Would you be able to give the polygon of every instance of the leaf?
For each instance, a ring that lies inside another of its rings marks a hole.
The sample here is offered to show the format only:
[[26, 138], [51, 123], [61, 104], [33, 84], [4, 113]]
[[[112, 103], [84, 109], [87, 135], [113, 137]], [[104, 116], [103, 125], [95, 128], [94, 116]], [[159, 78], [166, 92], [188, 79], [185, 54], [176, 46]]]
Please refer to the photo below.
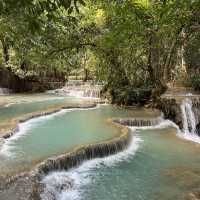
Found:
[[81, 5], [86, 6], [86, 3], [82, 0], [78, 0], [78, 1]]
[[68, 10], [68, 14], [71, 14], [73, 11], [73, 7], [71, 6]]

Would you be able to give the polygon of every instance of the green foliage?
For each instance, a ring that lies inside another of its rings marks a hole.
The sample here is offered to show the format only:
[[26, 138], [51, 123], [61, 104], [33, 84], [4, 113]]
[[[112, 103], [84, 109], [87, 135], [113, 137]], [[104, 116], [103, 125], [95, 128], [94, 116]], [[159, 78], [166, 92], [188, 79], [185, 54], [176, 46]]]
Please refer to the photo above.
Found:
[[191, 82], [192, 86], [195, 90], [200, 91], [200, 75], [193, 75], [191, 78]]
[[198, 0], [186, 0], [182, 1], [178, 0], [158, 0], [154, 1], [144, 0], [128, 0], [122, 1], [108, 0], [102, 1], [84, 0], [2, 0], [0, 3], [0, 35], [1, 55], [0, 64], [9, 70], [21, 79], [34, 79], [40, 77], [52, 76], [64, 80], [72, 73], [76, 74], [76, 72], [85, 73], [85, 79], [90, 78], [102, 81], [106, 84], [107, 89], [112, 92], [113, 98], [126, 104], [133, 102], [138, 103], [138, 100], [145, 101], [150, 97], [147, 95], [143, 96], [146, 87], [148, 91], [153, 88], [164, 88], [167, 82], [173, 79], [173, 72], [179, 63], [179, 52], [187, 39], [192, 42], [187, 44], [186, 53], [188, 57], [188, 63], [194, 67], [194, 62], [198, 65], [198, 55], [195, 51], [199, 46], [199, 37], [195, 36], [191, 28], [196, 22], [195, 17], [199, 11], [200, 7]]
[[189, 37], [186, 43], [185, 50], [185, 59], [187, 66], [189, 70], [194, 70], [194, 71], [199, 69], [200, 71], [200, 31], [194, 31]]
[[151, 89], [143, 88], [137, 88], [137, 89], [130, 86], [125, 86], [121, 88], [116, 88], [116, 89], [111, 91], [112, 99], [112, 103], [114, 103], [120, 105], [129, 105], [138, 104], [143, 105], [147, 102], [148, 102], [151, 97]]

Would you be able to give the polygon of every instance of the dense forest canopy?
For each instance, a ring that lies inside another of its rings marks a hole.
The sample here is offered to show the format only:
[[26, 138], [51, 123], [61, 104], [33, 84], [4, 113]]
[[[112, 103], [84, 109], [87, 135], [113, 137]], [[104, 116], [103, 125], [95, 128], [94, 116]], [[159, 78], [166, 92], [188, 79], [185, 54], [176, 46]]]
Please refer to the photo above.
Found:
[[[58, 81], [67, 79], [69, 75], [81, 71], [84, 75], [84, 80], [91, 78], [105, 83], [105, 90], [109, 92], [112, 96], [114, 101], [125, 102], [137, 101], [141, 94], [142, 99], [156, 96], [162, 93], [166, 88], [167, 83], [178, 78], [177, 74], [182, 71], [186, 61], [187, 69], [190, 73], [194, 73], [194, 67], [198, 71], [200, 66], [199, 61], [200, 54], [199, 50], [200, 12], [200, 0], [103, 0], [22, 0], [18, 1], [14, 0], [4, 0], [0, 2], [0, 43], [1, 51], [0, 66], [16, 76], [20, 79], [27, 80], [41, 79], [38, 77], [53, 77]], [[200, 74], [195, 76], [191, 75], [191, 79], [197, 81], [197, 86]]]

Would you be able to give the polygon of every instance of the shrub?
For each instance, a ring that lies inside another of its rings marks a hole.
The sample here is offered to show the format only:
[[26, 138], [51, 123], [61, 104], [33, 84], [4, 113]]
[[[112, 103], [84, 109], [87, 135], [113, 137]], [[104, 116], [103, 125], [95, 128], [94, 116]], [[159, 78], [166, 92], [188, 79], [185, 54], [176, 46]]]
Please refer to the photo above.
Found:
[[194, 75], [196, 76], [192, 76], [191, 79], [191, 84], [194, 89], [198, 91], [200, 91], [200, 75]]
[[144, 104], [150, 99], [151, 95], [151, 89], [135, 88], [129, 87], [131, 86], [125, 86], [127, 87], [117, 88], [111, 92], [112, 99], [112, 103], [115, 103], [119, 105], [128, 105], [139, 104], [143, 105]]

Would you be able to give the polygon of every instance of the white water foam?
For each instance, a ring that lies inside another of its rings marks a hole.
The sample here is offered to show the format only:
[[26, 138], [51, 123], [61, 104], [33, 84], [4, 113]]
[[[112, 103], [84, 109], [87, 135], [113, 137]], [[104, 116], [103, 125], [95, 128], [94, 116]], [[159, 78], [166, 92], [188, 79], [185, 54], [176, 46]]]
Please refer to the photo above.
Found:
[[172, 127], [176, 129], [179, 134], [180, 130], [178, 126], [173, 122], [170, 120], [166, 120], [162, 119], [158, 125], [150, 126], [137, 127], [135, 126], [129, 127], [130, 129], [135, 130], [147, 130], [158, 129], [162, 129], [170, 127]]
[[[192, 101], [190, 99], [186, 99], [182, 102], [181, 106], [182, 116], [183, 125], [183, 129], [184, 133], [189, 134], [195, 134], [196, 128], [196, 121], [194, 113], [192, 109]], [[190, 129], [192, 130], [189, 130]]]
[[192, 108], [192, 101], [189, 99], [187, 98], [183, 100], [181, 106], [182, 118], [183, 126], [183, 130], [182, 134], [179, 134], [180, 137], [184, 139], [192, 141], [198, 143], [200, 143], [200, 137], [197, 135], [196, 130], [196, 120], [195, 115]]
[[[166, 128], [171, 127], [175, 128], [177, 132], [177, 136], [182, 139], [191, 141], [200, 144], [200, 137], [196, 134], [195, 129], [196, 123], [194, 115], [192, 112], [191, 106], [186, 107], [189, 108], [189, 114], [186, 115], [185, 110], [186, 109], [181, 108], [183, 117], [183, 123], [184, 131], [180, 130], [179, 126], [170, 120], [166, 120], [162, 119], [160, 123], [157, 125], [153, 126], [135, 127], [128, 127], [133, 130], [139, 129], [142, 130], [162, 129]], [[190, 132], [188, 127], [187, 116], [188, 115], [189, 115], [192, 125], [191, 124], [192, 131]]]
[[81, 90], [83, 91], [79, 90], [70, 90], [68, 94], [67, 92], [67, 95], [73, 97], [83, 99], [95, 99], [93, 100], [98, 99], [100, 99], [100, 91], [98, 92], [94, 92], [91, 90], [92, 91], [88, 90], [89, 91], [85, 90], [87, 91]]
[[[54, 200], [52, 199], [61, 200], [80, 200], [83, 198], [84, 192], [82, 188], [84, 185], [91, 184], [91, 180], [95, 175], [95, 169], [100, 168], [103, 164], [103, 166], [112, 167], [119, 162], [123, 161], [127, 161], [129, 158], [135, 154], [139, 146], [141, 139], [136, 135], [131, 142], [130, 146], [124, 151], [114, 155], [109, 156], [105, 158], [98, 158], [93, 160], [87, 161], [77, 168], [71, 170], [67, 172], [62, 171], [60, 172], [53, 172], [46, 176], [41, 182], [46, 185], [45, 191], [41, 195], [42, 200]], [[199, 136], [192, 136], [190, 135], [188, 139], [185, 134], [183, 138], [183, 134], [178, 126], [174, 122], [167, 120], [162, 119], [160, 123], [154, 126], [138, 127], [128, 127], [133, 131], [137, 130], [160, 129], [171, 127], [175, 128], [179, 137], [197, 142], [200, 141]], [[58, 190], [58, 188], [62, 188], [62, 186], [67, 180], [72, 182], [72, 187], [64, 190]], [[52, 195], [50, 198], [49, 194]]]
[[84, 86], [74, 86], [70, 87], [66, 86], [60, 89], [52, 90], [46, 92], [49, 94], [55, 94], [67, 96], [82, 99], [100, 99], [101, 95], [101, 86], [87, 87], [83, 85]]
[[[143, 141], [136, 135], [134, 135], [128, 148], [121, 152], [104, 158], [97, 158], [92, 160], [86, 161], [83, 164], [76, 168], [74, 168], [66, 172], [62, 171], [58, 172], [53, 172], [46, 176], [42, 181], [43, 184], [45, 184], [45, 190], [41, 195], [42, 200], [80, 200], [83, 198], [84, 192], [83, 188], [84, 186], [92, 183], [92, 180], [95, 176], [95, 170], [103, 166], [109, 167], [113, 167], [119, 163], [119, 162], [128, 161], [128, 159], [134, 156], [137, 151], [139, 147], [139, 144]], [[67, 188], [63, 190], [59, 190], [58, 188], [63, 188], [63, 184], [65, 184], [66, 180], [70, 180], [72, 183], [72, 187], [67, 189]]]
[[19, 131], [17, 131], [14, 135], [7, 139], [5, 139], [0, 143], [2, 143], [0, 146], [0, 155], [6, 157], [4, 156], [12, 158], [16, 156], [13, 150], [17, 148], [15, 144], [16, 140], [17, 140], [27, 135], [29, 131], [30, 130], [39, 125], [47, 120], [54, 118], [54, 117], [62, 115], [68, 112], [86, 110], [90, 110], [99, 108], [99, 105], [95, 106], [97, 107], [91, 108], [81, 108], [67, 109], [63, 109], [59, 111], [48, 115], [42, 116], [35, 118], [29, 120], [25, 122], [19, 123], [18, 126]]
[[[139, 145], [142, 141], [136, 134], [132, 139], [131, 143], [127, 149], [119, 153], [103, 158], [99, 158], [92, 160], [84, 162], [82, 165], [67, 172], [63, 171], [57, 172], [53, 172], [46, 176], [42, 181], [43, 184], [45, 184], [45, 191], [41, 195], [42, 200], [54, 200], [52, 199], [61, 200], [80, 200], [83, 198], [84, 192], [82, 188], [86, 185], [91, 183], [92, 178], [95, 176], [95, 170], [102, 166], [113, 167], [120, 162], [127, 161], [134, 156], [138, 149]], [[162, 119], [160, 124], [154, 126], [138, 127], [128, 127], [134, 132], [136, 130], [161, 129], [169, 127], [174, 127], [180, 134], [180, 129], [176, 124], [169, 120]], [[57, 189], [62, 187], [62, 186], [67, 180], [72, 182], [72, 188], [69, 188], [62, 191]]]

